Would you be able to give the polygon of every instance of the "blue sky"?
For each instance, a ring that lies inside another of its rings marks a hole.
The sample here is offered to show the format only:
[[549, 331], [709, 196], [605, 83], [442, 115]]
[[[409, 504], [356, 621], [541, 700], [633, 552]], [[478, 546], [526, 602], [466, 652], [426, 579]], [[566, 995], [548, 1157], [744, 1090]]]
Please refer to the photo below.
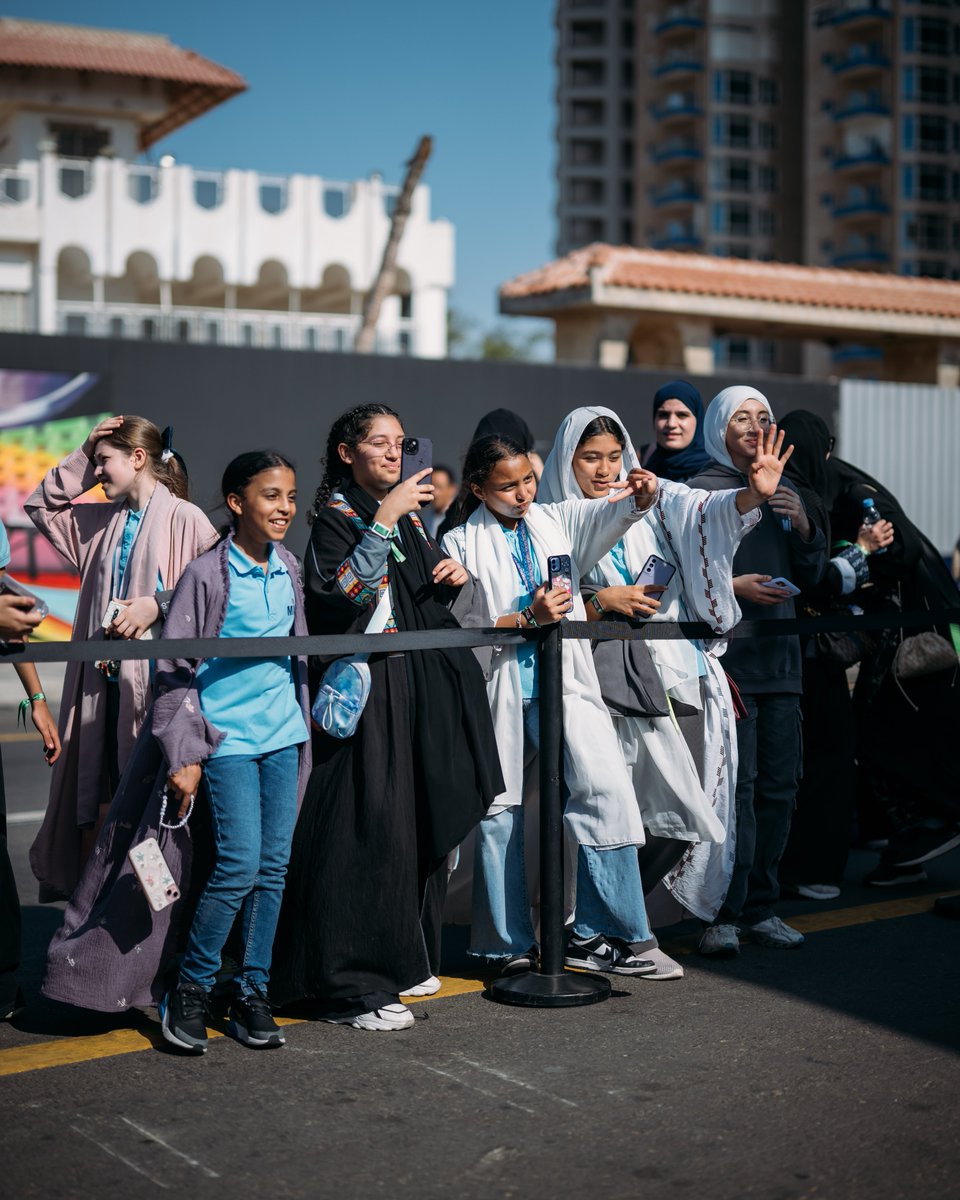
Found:
[[433, 213], [453, 221], [457, 231], [457, 280], [451, 305], [488, 327], [496, 321], [497, 284], [553, 257], [553, 0], [401, 0], [281, 1], [275, 5], [171, 0], [160, 6], [132, 6], [128, 0], [5, 0], [0, 6], [3, 15], [161, 33], [240, 72], [249, 82], [249, 90], [158, 144], [157, 153], [172, 153], [182, 162], [211, 169], [246, 168], [280, 174], [300, 171], [348, 181], [378, 169], [389, 182], [398, 182], [421, 133], [432, 133], [436, 143], [426, 177], [432, 191]]

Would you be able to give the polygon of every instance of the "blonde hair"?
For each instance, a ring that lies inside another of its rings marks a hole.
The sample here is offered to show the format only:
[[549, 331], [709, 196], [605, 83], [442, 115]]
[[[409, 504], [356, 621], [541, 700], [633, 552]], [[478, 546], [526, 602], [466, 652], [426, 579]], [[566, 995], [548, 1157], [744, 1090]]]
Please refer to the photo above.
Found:
[[190, 499], [187, 476], [176, 455], [170, 453], [164, 462], [163, 438], [158, 428], [148, 419], [134, 415], [124, 415], [122, 425], [102, 441], [128, 454], [139, 448], [145, 452], [151, 473], [177, 498], [185, 500]]

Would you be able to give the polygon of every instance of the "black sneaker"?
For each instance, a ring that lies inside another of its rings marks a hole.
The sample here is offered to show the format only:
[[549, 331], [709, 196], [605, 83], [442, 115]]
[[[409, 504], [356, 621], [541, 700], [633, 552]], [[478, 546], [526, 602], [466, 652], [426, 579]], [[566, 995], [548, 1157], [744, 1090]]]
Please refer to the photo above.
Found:
[[230, 1034], [246, 1045], [255, 1048], [279, 1048], [285, 1044], [285, 1038], [273, 1018], [271, 1006], [267, 998], [255, 993], [248, 996], [239, 996], [235, 998], [230, 1010], [230, 1022], [228, 1028]]
[[566, 966], [586, 970], [597, 970], [608, 973], [627, 975], [644, 975], [656, 973], [656, 963], [635, 953], [628, 943], [617, 938], [597, 935], [589, 939], [573, 937], [569, 940], [564, 961]]
[[889, 847], [884, 853], [884, 859], [900, 867], [918, 866], [951, 851], [960, 844], [960, 830], [955, 826], [943, 826], [939, 828], [919, 827], [891, 840]]
[[208, 1043], [206, 1024], [208, 1009], [207, 993], [200, 986], [180, 981], [177, 987], [168, 992], [158, 1007], [163, 1037], [172, 1044], [197, 1055], [202, 1054], [206, 1051]]
[[19, 987], [15, 987], [15, 991], [10, 995], [0, 1002], [0, 1021], [6, 1021], [15, 1019], [26, 1008], [26, 1003], [22, 991]]
[[898, 866], [888, 863], [882, 862], [863, 877], [863, 884], [871, 886], [886, 887], [926, 882], [928, 877], [922, 867], [912, 867]]

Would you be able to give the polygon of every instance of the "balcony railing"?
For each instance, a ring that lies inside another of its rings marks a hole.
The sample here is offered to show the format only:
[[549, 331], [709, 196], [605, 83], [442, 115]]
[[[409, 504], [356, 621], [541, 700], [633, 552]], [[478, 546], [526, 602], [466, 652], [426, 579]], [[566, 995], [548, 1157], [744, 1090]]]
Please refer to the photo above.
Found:
[[890, 259], [889, 253], [874, 245], [849, 245], [840, 249], [832, 258], [832, 265], [836, 267], [847, 267], [878, 266], [888, 263]]
[[833, 214], [835, 218], [862, 217], [880, 216], [889, 213], [889, 205], [878, 192], [861, 188], [852, 189], [844, 196], [838, 199], [834, 205]]
[[889, 104], [879, 92], [852, 92], [841, 101], [841, 106], [834, 111], [833, 116], [834, 121], [838, 121], [861, 115], [889, 115], [891, 111]]
[[835, 2], [817, 12], [816, 22], [818, 26], [831, 25], [835, 26], [871, 23], [877, 21], [886, 21], [892, 18], [892, 8], [890, 0], [835, 0]]
[[[279, 311], [178, 307], [166, 310], [150, 305], [126, 305], [60, 301], [57, 308], [57, 332], [69, 335], [122, 338], [200, 344], [325, 351], [351, 351], [360, 323], [360, 315], [283, 312]], [[390, 355], [414, 353], [414, 323], [402, 319], [396, 327], [377, 331], [376, 352]]]
[[865, 168], [877, 168], [889, 165], [890, 159], [884, 147], [878, 142], [865, 140], [849, 143], [841, 154], [834, 159], [833, 166], [834, 171], [841, 171]]
[[874, 70], [886, 69], [891, 66], [891, 60], [880, 44], [865, 44], [859, 43], [850, 47], [845, 56], [833, 62], [831, 68], [834, 74], [849, 77]]
[[659, 19], [654, 22], [652, 31], [655, 36], [660, 36], [672, 34], [682, 31], [700, 29], [705, 25], [697, 7], [693, 5], [676, 5], [666, 10]]
[[691, 50], [676, 49], [671, 51], [660, 60], [653, 68], [654, 77], [659, 78], [700, 73], [703, 69], [702, 60]]
[[651, 244], [656, 249], [692, 250], [702, 248], [703, 240], [693, 227], [677, 227], [668, 229], [654, 237]]
[[682, 161], [699, 160], [702, 156], [702, 152], [698, 144], [691, 139], [673, 138], [651, 149], [650, 154], [654, 163], [659, 164]]
[[702, 193], [694, 181], [678, 181], [659, 190], [651, 190], [650, 199], [654, 207], [661, 208], [676, 205], [694, 203], [702, 200]]
[[702, 115], [702, 110], [693, 93], [671, 93], [659, 104], [651, 107], [651, 114], [656, 121], [661, 122], [681, 118], [694, 118]]

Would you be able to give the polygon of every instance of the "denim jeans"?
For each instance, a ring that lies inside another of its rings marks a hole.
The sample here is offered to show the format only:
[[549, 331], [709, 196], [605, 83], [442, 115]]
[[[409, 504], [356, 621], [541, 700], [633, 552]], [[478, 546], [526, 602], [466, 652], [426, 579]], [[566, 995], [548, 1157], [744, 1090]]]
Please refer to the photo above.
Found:
[[[470, 956], [494, 959], [509, 957], [526, 952], [536, 941], [530, 917], [530, 902], [527, 889], [524, 850], [524, 807], [518, 804], [482, 820], [477, 830], [474, 865]], [[645, 909], [636, 846], [607, 850], [579, 846], [577, 860], [577, 895], [573, 934], [586, 939], [601, 933], [631, 942], [647, 942], [651, 937]], [[539, 746], [539, 712], [537, 700], [524, 701], [524, 770], [532, 764]]]
[[209, 758], [203, 766], [203, 786], [210, 809], [216, 856], [215, 866], [198, 902], [180, 972], [181, 979], [210, 991], [221, 964], [221, 953], [239, 911], [244, 960], [234, 982], [241, 994], [266, 993], [274, 941], [297, 812], [298, 746], [291, 746], [259, 756], [238, 755]]
[[736, 722], [739, 760], [736, 793], [736, 844], [734, 868], [727, 896], [713, 924], [755, 925], [771, 917], [780, 894], [779, 866], [788, 838], [801, 770], [802, 752], [799, 695], [790, 693], [742, 694], [747, 716]]

